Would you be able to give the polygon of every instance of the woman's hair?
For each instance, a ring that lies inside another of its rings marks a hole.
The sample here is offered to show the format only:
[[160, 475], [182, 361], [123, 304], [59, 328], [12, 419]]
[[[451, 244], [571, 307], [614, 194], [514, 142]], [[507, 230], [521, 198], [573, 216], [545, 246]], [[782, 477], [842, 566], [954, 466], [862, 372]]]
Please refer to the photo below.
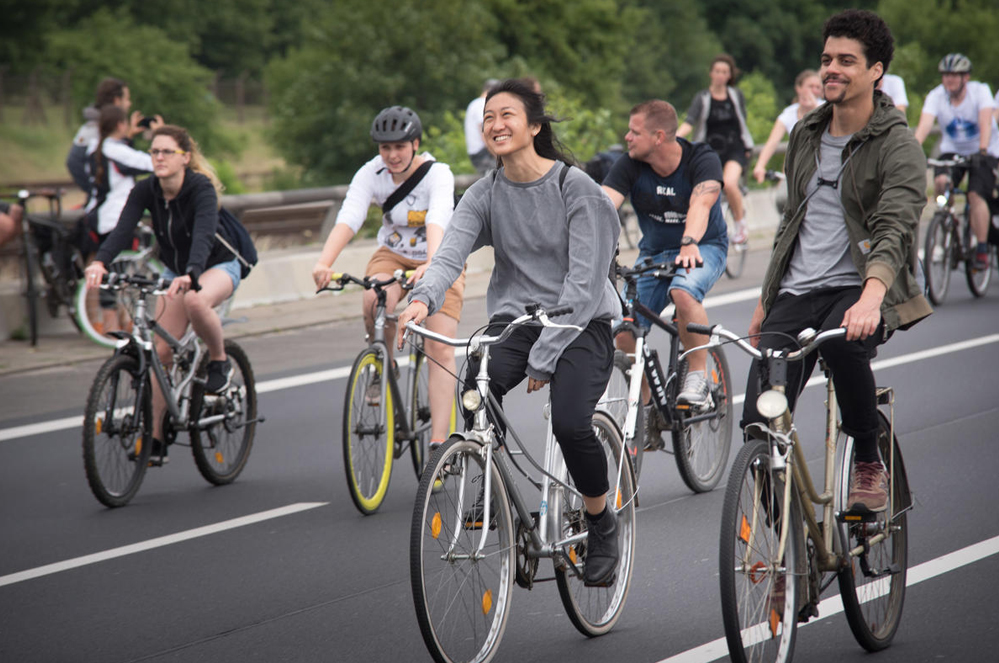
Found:
[[124, 95], [124, 89], [128, 86], [123, 80], [111, 77], [107, 77], [100, 82], [95, 93], [95, 106], [99, 109], [108, 104], [114, 104], [116, 100]]
[[[541, 128], [539, 132], [534, 138], [533, 144], [538, 156], [563, 162], [568, 165], [575, 165], [575, 160], [570, 151], [558, 138], [553, 131], [552, 123], [562, 121], [547, 113], [545, 106], [546, 98], [544, 94], [535, 90], [533, 82], [526, 79], [506, 79], [491, 88], [486, 97], [486, 103], [498, 93], [507, 93], [518, 97], [523, 103], [527, 117], [528, 124], [538, 124]], [[496, 159], [502, 166], [502, 159]]]
[[730, 69], [730, 77], [726, 85], [734, 86], [736, 83], [741, 72], [737, 67], [734, 59], [730, 54], [722, 53], [715, 56], [712, 60], [709, 69], [713, 68], [716, 63], [721, 62], [727, 64]]
[[99, 133], [99, 141], [95, 151], [96, 170], [94, 174], [95, 180], [98, 184], [104, 180], [106, 166], [105, 159], [102, 151], [104, 140], [114, 133], [122, 122], [128, 122], [128, 116], [125, 110], [113, 104], [107, 104], [100, 108], [100, 116], [98, 121]]
[[196, 142], [184, 128], [174, 125], [162, 125], [153, 132], [153, 138], [160, 136], [167, 136], [174, 139], [180, 149], [190, 153], [191, 157], [190, 166], [191, 170], [202, 174], [209, 178], [220, 197], [224, 188], [215, 170], [201, 152]]
[[801, 87], [805, 81], [813, 77], [817, 77], [819, 76], [818, 72], [812, 69], [805, 69], [798, 74], [794, 80], [794, 84], [795, 88]]

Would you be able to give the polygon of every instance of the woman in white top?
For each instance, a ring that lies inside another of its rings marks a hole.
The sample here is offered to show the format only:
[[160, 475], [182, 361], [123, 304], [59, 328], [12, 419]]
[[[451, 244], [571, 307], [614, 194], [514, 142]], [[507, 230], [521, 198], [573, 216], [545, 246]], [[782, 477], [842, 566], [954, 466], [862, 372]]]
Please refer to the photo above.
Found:
[[[380, 280], [389, 279], [396, 269], [415, 270], [412, 282], [420, 280], [441, 241], [454, 208], [454, 178], [447, 164], [436, 162], [430, 154], [418, 152], [422, 134], [422, 125], [416, 113], [409, 108], [394, 106], [380, 112], [372, 123], [371, 136], [378, 145], [379, 154], [359, 169], [353, 178], [335, 224], [313, 269], [312, 276], [319, 289], [329, 284], [334, 262], [365, 221], [372, 200], [383, 208], [382, 225], [378, 233], [378, 248], [367, 265], [365, 274]], [[453, 348], [427, 339], [424, 350], [429, 358], [429, 389], [432, 428], [431, 445], [445, 441], [447, 436], [454, 393], [456, 368]], [[445, 336], [456, 337], [463, 296], [464, 278], [464, 273], [447, 292], [444, 306], [426, 322], [428, 328]], [[384, 203], [425, 163], [432, 164], [409, 194], [384, 213]], [[376, 292], [366, 289], [363, 299], [363, 315], [369, 336], [373, 336]], [[387, 311], [393, 311], [402, 295], [402, 288], [394, 283], [387, 291]], [[395, 321], [386, 323], [386, 339], [393, 338]]]
[[796, 123], [817, 106], [823, 103], [821, 96], [822, 88], [820, 77], [816, 71], [808, 69], [799, 73], [795, 80], [795, 89], [796, 95], [795, 102], [782, 111], [775, 122], [770, 135], [762, 149], [752, 173], [758, 183], [762, 183], [765, 177], [766, 167], [776, 148], [785, 133], [789, 134]]

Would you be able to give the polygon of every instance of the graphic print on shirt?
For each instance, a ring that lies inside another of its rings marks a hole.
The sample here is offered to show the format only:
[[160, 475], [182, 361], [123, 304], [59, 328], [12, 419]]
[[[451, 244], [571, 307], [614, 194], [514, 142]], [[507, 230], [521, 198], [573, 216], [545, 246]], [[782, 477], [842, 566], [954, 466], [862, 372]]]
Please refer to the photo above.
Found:
[[960, 117], [955, 116], [950, 123], [945, 126], [944, 130], [951, 139], [957, 141], [966, 141], [978, 138], [980, 131], [978, 123], [970, 121]]

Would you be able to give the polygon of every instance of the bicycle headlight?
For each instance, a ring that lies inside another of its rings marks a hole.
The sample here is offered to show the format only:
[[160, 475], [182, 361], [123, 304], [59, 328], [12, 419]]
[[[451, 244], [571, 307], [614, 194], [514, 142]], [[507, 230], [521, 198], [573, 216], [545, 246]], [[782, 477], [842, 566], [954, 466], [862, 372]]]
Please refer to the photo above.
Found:
[[482, 401], [480, 394], [476, 389], [472, 389], [465, 392], [462, 396], [462, 406], [469, 412], [474, 412], [478, 410]]
[[782, 393], [775, 390], [767, 390], [760, 394], [757, 400], [757, 409], [760, 414], [767, 419], [774, 419], [784, 414], [788, 407], [788, 402], [786, 396]]
[[936, 203], [940, 208], [946, 207], [947, 203], [947, 197], [943, 195], [938, 195], [936, 198]]

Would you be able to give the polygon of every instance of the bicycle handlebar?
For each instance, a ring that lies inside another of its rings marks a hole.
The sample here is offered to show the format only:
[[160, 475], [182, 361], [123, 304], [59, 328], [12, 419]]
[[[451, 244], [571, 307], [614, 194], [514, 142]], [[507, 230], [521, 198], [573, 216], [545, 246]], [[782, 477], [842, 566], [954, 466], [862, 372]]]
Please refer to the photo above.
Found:
[[164, 294], [172, 283], [172, 279], [168, 279], [161, 277], [151, 278], [141, 275], [134, 275], [115, 273], [104, 273], [100, 287], [107, 290], [121, 290], [130, 286], [138, 288], [151, 294]]
[[411, 290], [414, 284], [410, 284], [406, 281], [415, 273], [415, 270], [405, 270], [397, 269], [389, 279], [385, 280], [380, 280], [367, 276], [361, 279], [346, 273], [332, 272], [330, 284], [317, 290], [316, 294], [326, 291], [337, 292], [342, 291], [345, 285], [349, 283], [353, 283], [365, 289], [379, 288], [383, 288], [394, 283], [398, 282], [404, 290]]
[[952, 167], [966, 164], [970, 160], [960, 155], [956, 155], [949, 159], [939, 159], [927, 158], [927, 165], [939, 167]]
[[583, 331], [583, 328], [576, 325], [555, 323], [548, 318], [573, 313], [573, 308], [567, 305], [553, 308], [550, 312], [537, 304], [531, 304], [526, 307], [527, 313], [509, 322], [500, 334], [494, 336], [490, 336], [483, 333], [467, 338], [453, 338], [429, 330], [416, 324], [412, 320], [406, 324], [406, 334], [412, 332], [429, 339], [454, 347], [462, 347], [466, 346], [481, 347], [500, 343], [507, 339], [517, 327], [537, 320], [542, 326]]
[[[679, 264], [666, 262], [660, 263], [652, 263], [651, 258], [647, 258], [642, 265], [633, 268], [623, 267], [615, 262], [615, 274], [625, 280], [632, 280], [640, 276], [647, 275], [657, 278], [671, 278], [675, 275], [677, 270], [682, 268]], [[703, 266], [703, 261], [699, 261], [694, 267], [699, 268]]]
[[[802, 348], [790, 352], [778, 350], [769, 350], [765, 357], [763, 352], [751, 345], [745, 338], [726, 329], [719, 324], [709, 326], [695, 323], [688, 323], [687, 330], [692, 333], [720, 337], [727, 339], [732, 342], [745, 352], [757, 359], [763, 359], [767, 357], [778, 357], [790, 361], [800, 361], [826, 341], [844, 336], [846, 332], [846, 328], [841, 327], [820, 332], [808, 327], [799, 334], [797, 339]], [[721, 344], [713, 340], [703, 346], [704, 348]]]
[[764, 181], [782, 181], [786, 179], [784, 172], [773, 170], [766, 170], [764, 176]]

